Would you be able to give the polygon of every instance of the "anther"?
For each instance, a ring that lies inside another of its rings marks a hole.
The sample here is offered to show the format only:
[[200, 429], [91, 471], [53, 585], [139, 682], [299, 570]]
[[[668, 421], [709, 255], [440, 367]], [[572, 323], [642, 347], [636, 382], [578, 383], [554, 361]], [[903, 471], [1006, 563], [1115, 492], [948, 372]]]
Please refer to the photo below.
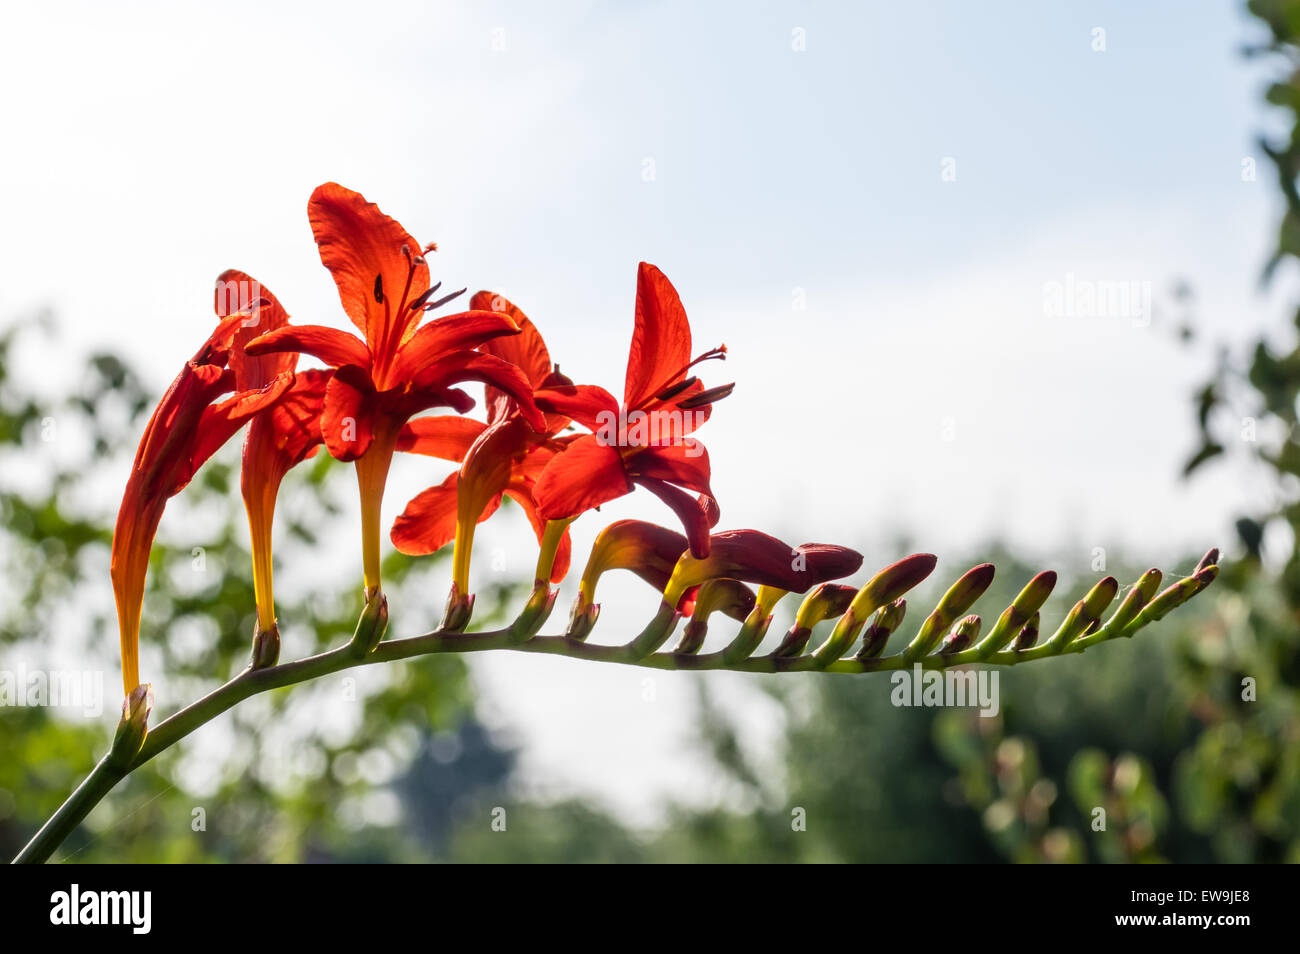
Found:
[[463, 288], [459, 290], [436, 300], [424, 306], [425, 311], [431, 311], [447, 303], [465, 293], [468, 288]]
[[438, 290], [442, 283], [439, 281], [424, 292], [409, 304], [408, 308], [413, 311], [420, 309], [424, 306], [432, 294]]
[[698, 377], [692, 376], [687, 378], [675, 385], [669, 386], [662, 391], [655, 395], [656, 399], [662, 401], [668, 401], [675, 397], [698, 382]]
[[688, 410], [709, 405], [730, 395], [735, 387], [734, 382], [729, 384], [706, 390], [679, 403], [677, 407], [684, 410]]

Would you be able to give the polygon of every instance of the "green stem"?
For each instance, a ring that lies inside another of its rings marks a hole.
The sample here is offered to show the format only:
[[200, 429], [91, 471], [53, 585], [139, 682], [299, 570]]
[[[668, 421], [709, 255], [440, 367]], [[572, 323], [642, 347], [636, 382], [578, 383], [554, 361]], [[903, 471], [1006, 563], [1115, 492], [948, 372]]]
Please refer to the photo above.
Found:
[[563, 636], [536, 636], [518, 643], [512, 629], [473, 633], [438, 632], [380, 642], [372, 652], [359, 657], [350, 644], [312, 657], [263, 669], [248, 669], [202, 698], [171, 715], [149, 731], [139, 751], [124, 770], [109, 765], [106, 756], [15, 858], [14, 863], [43, 863], [121, 779], [197, 729], [252, 695], [301, 683], [350, 668], [438, 654], [506, 650], [555, 655], [598, 662], [610, 662], [668, 671], [728, 670], [755, 673], [818, 671], [852, 674], [910, 669], [919, 663], [924, 669], [944, 669], [977, 662], [1009, 666], [1051, 655], [1076, 652], [1102, 640], [1129, 633], [1108, 633], [1106, 627], [1061, 649], [1043, 644], [1024, 651], [1002, 651], [981, 661], [976, 648], [948, 655], [932, 654], [913, 661], [901, 654], [871, 659], [838, 659], [826, 665], [810, 654], [794, 657], [763, 656], [731, 661], [723, 650], [703, 655], [644, 650], [665, 631], [672, 614], [661, 612], [636, 641], [624, 646], [597, 645]]
[[127, 773], [110, 765], [107, 756], [100, 761], [86, 778], [14, 859], [14, 864], [41, 863], [46, 861], [58, 846], [71, 834], [90, 812]]

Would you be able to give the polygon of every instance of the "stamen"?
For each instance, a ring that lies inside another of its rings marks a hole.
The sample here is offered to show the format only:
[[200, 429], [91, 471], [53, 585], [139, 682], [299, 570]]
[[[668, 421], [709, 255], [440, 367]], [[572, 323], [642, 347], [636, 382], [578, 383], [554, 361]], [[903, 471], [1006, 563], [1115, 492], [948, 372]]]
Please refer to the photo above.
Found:
[[[704, 361], [714, 359], [725, 360], [727, 350], [724, 343], [716, 348], [710, 350], [698, 356], [666, 379], [670, 381], [682, 376], [692, 367]], [[657, 394], [673, 385], [664, 384], [650, 393]]]
[[376, 302], [382, 304], [384, 301], [382, 274], [376, 275], [373, 291], [373, 296]]
[[734, 382], [729, 384], [706, 390], [679, 403], [677, 407], [684, 410], [689, 410], [709, 405], [730, 395], [735, 387]]
[[439, 281], [424, 292], [409, 304], [408, 308], [413, 311], [417, 310], [423, 307], [433, 293], [437, 291], [443, 282]]
[[453, 300], [466, 292], [468, 288], [463, 288], [459, 290], [434, 301], [424, 306], [426, 312], [431, 311]]
[[674, 385], [667, 388], [655, 395], [656, 399], [660, 401], [669, 401], [698, 382], [698, 376], [691, 376]]

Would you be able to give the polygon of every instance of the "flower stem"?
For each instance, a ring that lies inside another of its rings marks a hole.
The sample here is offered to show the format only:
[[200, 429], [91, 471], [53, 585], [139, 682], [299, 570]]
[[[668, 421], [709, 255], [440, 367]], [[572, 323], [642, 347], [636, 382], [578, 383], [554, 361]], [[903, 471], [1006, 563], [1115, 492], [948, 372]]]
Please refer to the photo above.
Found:
[[1142, 621], [1121, 621], [1115, 626], [1108, 625], [1059, 649], [1045, 643], [1024, 651], [1006, 650], [981, 659], [977, 646], [952, 654], [932, 654], [913, 660], [900, 653], [887, 657], [838, 659], [828, 664], [809, 654], [793, 657], [766, 655], [736, 660], [723, 651], [700, 655], [655, 651], [670, 634], [677, 615], [665, 604], [639, 637], [622, 646], [592, 644], [565, 636], [534, 636], [519, 643], [515, 627], [479, 633], [437, 631], [418, 636], [382, 641], [368, 654], [358, 655], [351, 644], [304, 659], [260, 669], [249, 668], [199, 700], [171, 715], [148, 733], [138, 752], [124, 770], [103, 759], [17, 856], [13, 863], [43, 863], [121, 779], [200, 727], [255, 694], [312, 680], [354, 667], [446, 653], [464, 653], [504, 649], [639, 666], [661, 670], [697, 671], [720, 670], [760, 673], [815, 671], [851, 674], [911, 669], [916, 664], [927, 670], [976, 663], [1009, 666], [1045, 657], [1080, 652], [1097, 642], [1134, 633]]
[[46, 861], [58, 846], [71, 834], [90, 812], [127, 773], [109, 764], [109, 757], [105, 756], [71, 795], [13, 860], [14, 864], [41, 863]]

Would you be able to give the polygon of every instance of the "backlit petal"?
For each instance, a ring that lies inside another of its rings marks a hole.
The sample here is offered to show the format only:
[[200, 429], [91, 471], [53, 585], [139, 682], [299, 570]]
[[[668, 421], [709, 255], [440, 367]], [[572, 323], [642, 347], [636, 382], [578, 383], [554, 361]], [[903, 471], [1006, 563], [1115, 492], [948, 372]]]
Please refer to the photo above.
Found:
[[633, 487], [625, 472], [621, 458], [616, 449], [600, 444], [592, 435], [582, 435], [550, 462], [536, 483], [534, 493], [541, 516], [548, 520], [572, 517], [631, 492]]
[[322, 261], [334, 277], [345, 312], [362, 333], [378, 364], [386, 365], [401, 341], [413, 330], [423, 313], [405, 306], [429, 288], [429, 269], [420, 258], [421, 247], [400, 224], [358, 193], [332, 182], [319, 186], [309, 199], [308, 213]]
[[587, 385], [568, 385], [541, 389], [535, 392], [534, 397], [539, 407], [545, 412], [564, 415], [581, 424], [594, 432], [604, 430], [616, 435], [619, 421], [619, 408], [617, 400], [607, 391], [599, 386]]
[[533, 399], [533, 389], [521, 371], [512, 364], [494, 356], [474, 351], [457, 351], [443, 355], [438, 361], [416, 376], [411, 386], [412, 391], [443, 388], [468, 381], [477, 381], [490, 385], [507, 394], [515, 401], [523, 418], [536, 430], [543, 431], [545, 422]]
[[471, 309], [478, 311], [487, 311], [508, 316], [521, 331], [515, 336], [497, 338], [482, 345], [481, 350], [515, 364], [524, 374], [535, 388], [540, 387], [551, 371], [551, 359], [544, 341], [535, 326], [519, 308], [502, 296], [481, 290], [472, 297], [470, 304]]
[[363, 455], [369, 447], [373, 437], [376, 396], [365, 373], [353, 365], [344, 367], [332, 377], [326, 388], [321, 424], [322, 434], [327, 448], [332, 456], [341, 461], [352, 461]]
[[439, 415], [418, 418], [409, 422], [398, 435], [397, 450], [459, 462], [464, 460], [465, 455], [486, 427], [482, 422], [454, 415]]
[[389, 372], [390, 386], [397, 386], [412, 380], [448, 353], [471, 350], [502, 336], [516, 336], [519, 328], [510, 317], [485, 311], [471, 311], [442, 317], [421, 326], [399, 350]]
[[234, 371], [237, 390], [259, 389], [281, 373], [295, 370], [298, 354], [290, 352], [254, 356], [246, 353], [245, 348], [250, 341], [268, 332], [288, 324], [289, 316], [276, 297], [256, 280], [242, 271], [231, 269], [218, 276], [214, 290], [214, 308], [219, 318], [242, 312], [246, 314], [235, 335], [228, 366]]
[[624, 405], [629, 408], [636, 408], [665, 388], [683, 379], [684, 371], [691, 359], [691, 333], [685, 310], [675, 289], [666, 277], [655, 266], [642, 262], [638, 269], [634, 332], [630, 349], [626, 375]]
[[312, 355], [333, 368], [351, 365], [369, 369], [371, 356], [364, 343], [354, 335], [331, 327], [315, 325], [288, 325], [253, 339], [245, 347], [245, 353], [255, 356], [280, 352], [299, 352]]

